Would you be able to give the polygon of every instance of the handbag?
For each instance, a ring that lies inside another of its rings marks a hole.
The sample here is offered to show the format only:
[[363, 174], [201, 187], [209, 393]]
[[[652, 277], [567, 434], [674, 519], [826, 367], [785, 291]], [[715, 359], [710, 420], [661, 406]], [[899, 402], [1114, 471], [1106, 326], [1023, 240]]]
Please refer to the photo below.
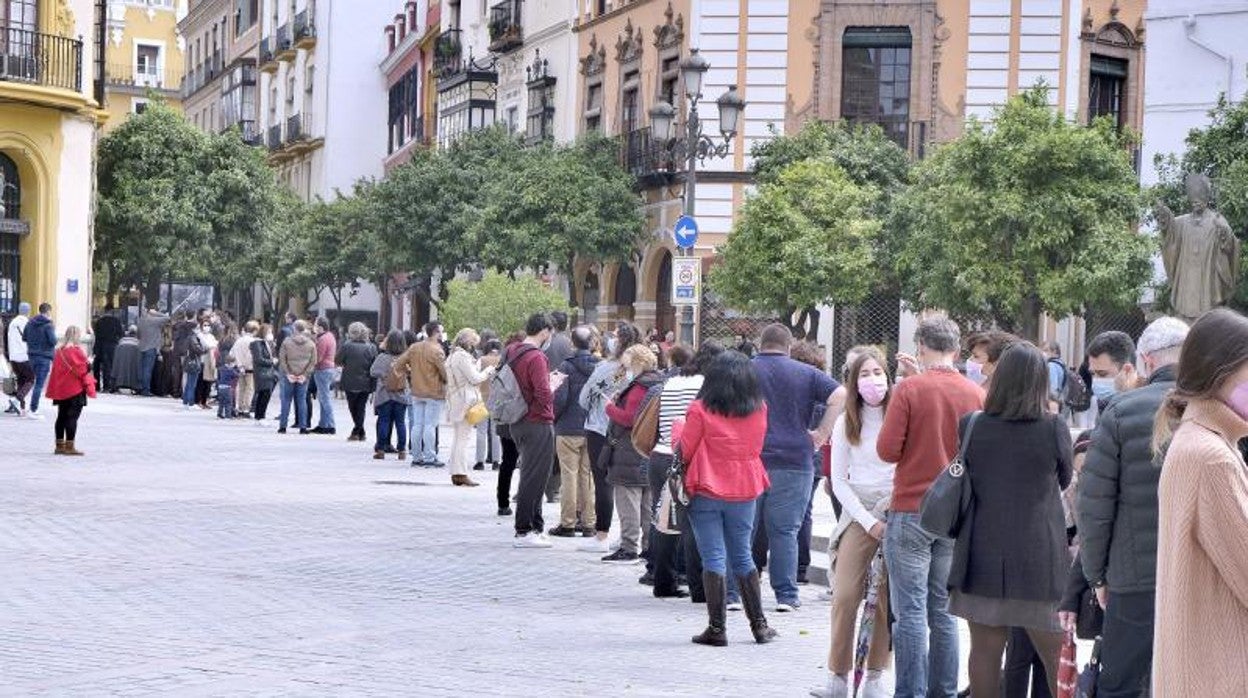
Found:
[[477, 402], [466, 409], [465, 416], [465, 421], [470, 425], [475, 426], [488, 419], [489, 415], [488, 410], [482, 402]]
[[1079, 675], [1077, 663], [1077, 649], [1074, 638], [1070, 633], [1065, 633], [1059, 657], [1059, 667], [1057, 683], [1058, 691], [1058, 698], [1075, 698]]
[[666, 484], [672, 500], [686, 507], [689, 503], [689, 498], [685, 486], [686, 465], [680, 447], [674, 447], [671, 463], [668, 470]]
[[932, 484], [923, 498], [920, 507], [920, 525], [930, 534], [945, 538], [957, 538], [973, 507], [973, 494], [970, 481], [966, 474], [966, 453], [975, 425], [982, 413], [978, 411], [972, 414], [961, 440], [958, 454]]
[[654, 449], [658, 440], [658, 430], [661, 402], [661, 395], [653, 398], [643, 406], [634, 421], [631, 436], [632, 445], [637, 452], [644, 457], [648, 457]]
[[1095, 592], [1090, 586], [1085, 588], [1080, 595], [1079, 606], [1076, 616], [1076, 624], [1075, 637], [1084, 640], [1094, 640], [1102, 634], [1104, 619], [1104, 612], [1096, 598]]
[[1075, 698], [1095, 698], [1097, 691], [1097, 684], [1101, 670], [1100, 657], [1102, 639], [1098, 637], [1095, 642], [1090, 659], [1080, 674], [1074, 694]]

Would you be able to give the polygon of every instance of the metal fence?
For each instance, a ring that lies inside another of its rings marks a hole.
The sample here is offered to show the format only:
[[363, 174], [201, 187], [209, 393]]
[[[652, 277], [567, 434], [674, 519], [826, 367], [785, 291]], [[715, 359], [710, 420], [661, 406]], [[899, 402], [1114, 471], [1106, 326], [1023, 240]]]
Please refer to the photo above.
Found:
[[831, 367], [834, 375], [838, 374], [847, 352], [850, 348], [860, 345], [871, 345], [880, 347], [891, 362], [899, 346], [900, 318], [900, 299], [894, 294], [876, 294], [860, 304], [835, 306], [830, 318], [824, 317], [822, 322], [832, 321]]
[[738, 343], [737, 336], [743, 336], [756, 343], [763, 328], [779, 320], [778, 315], [756, 314], [731, 309], [719, 296], [705, 287], [700, 308], [700, 341], [715, 340], [728, 347], [735, 347]]
[[1138, 306], [1130, 309], [1098, 308], [1090, 308], [1085, 311], [1085, 336], [1089, 342], [1100, 333], [1110, 331], [1122, 331], [1131, 336], [1133, 340], [1138, 340], [1148, 323], [1144, 313]]

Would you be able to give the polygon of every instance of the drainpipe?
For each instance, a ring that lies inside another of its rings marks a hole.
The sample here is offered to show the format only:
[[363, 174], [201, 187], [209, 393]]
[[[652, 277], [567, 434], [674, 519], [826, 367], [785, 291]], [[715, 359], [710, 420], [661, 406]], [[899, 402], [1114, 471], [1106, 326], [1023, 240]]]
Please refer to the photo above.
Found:
[[1228, 100], [1235, 99], [1236, 95], [1233, 90], [1234, 69], [1233, 67], [1234, 61], [1232, 56], [1218, 51], [1195, 36], [1196, 20], [1195, 15], [1189, 14], [1183, 20], [1183, 24], [1188, 41], [1210, 53], [1227, 64], [1226, 90], [1225, 95]]

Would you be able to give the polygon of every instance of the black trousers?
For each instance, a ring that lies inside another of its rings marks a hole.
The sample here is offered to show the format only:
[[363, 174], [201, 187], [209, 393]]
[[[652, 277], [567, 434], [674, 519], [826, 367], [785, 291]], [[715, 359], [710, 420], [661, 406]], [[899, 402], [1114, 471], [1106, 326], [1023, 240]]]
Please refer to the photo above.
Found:
[[693, 603], [706, 603], [705, 591], [702, 582], [702, 563], [695, 536], [685, 507], [678, 507], [678, 522], [681, 532], [680, 536], [686, 577], [690, 594], [690, 598]]
[[1002, 698], [1047, 698], [1051, 698], [1045, 667], [1027, 632], [1021, 628], [1011, 628], [1002, 673]]
[[501, 510], [510, 508], [511, 486], [514, 473], [517, 467], [519, 453], [515, 441], [509, 436], [500, 433], [500, 442], [502, 451], [497, 484], [497, 492], [498, 508]]
[[257, 389], [254, 396], [252, 410], [256, 420], [260, 421], [265, 419], [268, 405], [273, 391], [272, 387], [264, 390]]
[[214, 383], [206, 380], [202, 371], [201, 371], [198, 383], [195, 388], [195, 401], [197, 405], [205, 406], [210, 396], [213, 384]]
[[371, 393], [367, 392], [347, 392], [346, 395], [349, 411], [353, 422], [353, 434], [364, 435], [365, 431], [364, 423], [367, 404]]
[[519, 452], [520, 478], [515, 509], [515, 530], [517, 535], [523, 535], [531, 532], [540, 533], [544, 531], [544, 520], [542, 514], [546, 484], [551, 474], [549, 463], [554, 456], [555, 448], [553, 425], [549, 423], [522, 421], [510, 426], [511, 433]]
[[607, 473], [605, 468], [599, 468], [599, 462], [601, 453], [606, 444], [606, 436], [586, 429], [585, 434], [588, 453], [591, 463], [591, 467], [595, 488], [595, 507], [596, 523], [595, 528], [598, 533], [607, 533], [610, 529], [612, 519], [614, 515], [614, 502], [612, 485], [606, 479]]
[[652, 499], [649, 523], [645, 528], [647, 539], [647, 567], [653, 574], [655, 583], [654, 588], [656, 594], [670, 594], [676, 590], [677, 563], [681, 536], [659, 532], [654, 523], [654, 514], [658, 508], [662, 491], [667, 485], [667, 474], [672, 462], [672, 455], [651, 453], [648, 471], [648, 478]]
[[83, 409], [83, 405], [72, 403], [57, 403], [57, 415], [54, 426], [55, 438], [59, 441], [74, 441], [76, 437], [77, 426], [79, 418]]
[[1134, 698], [1147, 694], [1150, 685], [1154, 632], [1155, 592], [1115, 593], [1111, 591], [1108, 596], [1102, 640], [1101, 663], [1102, 669], [1097, 686], [1097, 698]]
[[112, 388], [113, 383], [112, 376], [112, 365], [114, 360], [116, 345], [99, 345], [95, 347], [95, 355], [92, 370], [99, 390], [103, 391]]

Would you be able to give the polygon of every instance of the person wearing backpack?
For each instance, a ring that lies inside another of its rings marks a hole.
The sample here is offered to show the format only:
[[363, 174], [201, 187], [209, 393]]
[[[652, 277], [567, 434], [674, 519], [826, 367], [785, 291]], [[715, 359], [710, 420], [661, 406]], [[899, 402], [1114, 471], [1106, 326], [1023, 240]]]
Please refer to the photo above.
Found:
[[200, 333], [192, 332], [187, 341], [185, 354], [182, 358], [182, 366], [184, 374], [184, 379], [182, 395], [182, 401], [185, 409], [190, 410], [196, 406], [196, 396], [198, 384], [203, 368], [203, 359], [208, 350]]
[[590, 352], [593, 335], [586, 326], [578, 326], [571, 331], [570, 338], [574, 354], [560, 363], [560, 371], [569, 377], [554, 394], [556, 448], [560, 462], [561, 490], [559, 525], [548, 531], [551, 536], [572, 537], [581, 532], [592, 536], [596, 523], [592, 471], [584, 429], [587, 412], [579, 403], [578, 396], [599, 362]]
[[376, 416], [376, 437], [374, 459], [383, 460], [391, 444], [391, 432], [397, 432], [397, 457], [399, 461], [405, 460], [407, 447], [406, 412], [411, 399], [407, 391], [407, 377], [395, 373], [392, 369], [395, 360], [406, 351], [407, 347], [401, 330], [390, 330], [381, 346], [381, 352], [376, 355], [370, 367], [369, 373], [376, 383], [373, 399]]
[[[544, 313], [536, 313], [527, 320], [524, 341], [506, 347], [501, 367], [490, 388], [491, 398], [490, 412], [508, 426], [520, 456], [520, 480], [515, 509], [515, 548], [549, 548], [553, 545], [544, 532], [542, 509], [545, 490], [555, 452], [553, 397], [551, 387], [551, 377], [546, 357], [540, 348], [549, 340], [553, 327], [550, 319]], [[518, 419], [515, 414], [521, 401], [526, 408]]]

